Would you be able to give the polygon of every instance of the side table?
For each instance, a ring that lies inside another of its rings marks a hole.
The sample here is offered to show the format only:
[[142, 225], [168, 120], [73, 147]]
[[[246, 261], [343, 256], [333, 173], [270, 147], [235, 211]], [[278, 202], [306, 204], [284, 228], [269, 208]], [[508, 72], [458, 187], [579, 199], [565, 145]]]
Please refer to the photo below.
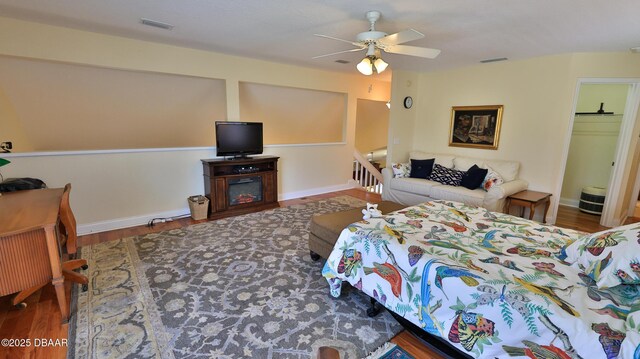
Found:
[[518, 206], [522, 206], [521, 215], [524, 219], [525, 206], [530, 209], [529, 215], [529, 219], [532, 220], [535, 213], [535, 209], [539, 204], [544, 204], [543, 223], [546, 223], [546, 217], [550, 204], [550, 198], [552, 194], [543, 192], [525, 190], [508, 196], [506, 200], [506, 213], [510, 213], [510, 209], [512, 205]]

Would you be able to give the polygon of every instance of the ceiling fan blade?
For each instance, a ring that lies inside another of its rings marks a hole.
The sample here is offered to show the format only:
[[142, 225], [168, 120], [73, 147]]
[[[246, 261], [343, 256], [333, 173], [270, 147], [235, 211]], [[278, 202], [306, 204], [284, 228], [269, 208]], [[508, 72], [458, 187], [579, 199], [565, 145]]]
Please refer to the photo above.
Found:
[[324, 57], [331, 56], [343, 53], [351, 52], [355, 52], [364, 50], [364, 46], [363, 48], [359, 48], [341, 51], [327, 54], [316, 56], [312, 57], [312, 59], [315, 59]]
[[318, 34], [314, 34], [314, 36], [322, 37], [325, 38], [339, 41], [348, 43], [359, 47], [363, 46], [362, 44], [352, 41], [338, 38], [326, 35]]
[[378, 40], [378, 42], [384, 45], [389, 46], [396, 45], [420, 39], [425, 37], [425, 35], [413, 29], [409, 29], [393, 34], [388, 35]]
[[425, 58], [434, 59], [440, 54], [441, 50], [413, 46], [401, 45], [395, 45], [391, 46], [388, 46], [383, 50], [390, 53], [398, 54], [421, 57]]

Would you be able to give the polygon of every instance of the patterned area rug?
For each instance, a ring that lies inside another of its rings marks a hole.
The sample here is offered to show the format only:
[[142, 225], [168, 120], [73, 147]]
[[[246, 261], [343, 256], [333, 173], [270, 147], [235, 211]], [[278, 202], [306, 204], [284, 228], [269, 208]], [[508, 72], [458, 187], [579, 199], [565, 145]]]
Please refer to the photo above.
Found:
[[387, 342], [381, 347], [377, 349], [372, 353], [368, 355], [365, 359], [416, 359], [408, 353], [398, 345], [390, 342]]
[[321, 275], [323, 263], [310, 261], [307, 243], [309, 222], [312, 214], [329, 213], [363, 205], [361, 201], [348, 196], [312, 202], [194, 225], [184, 228], [108, 242], [83, 248], [82, 257], [89, 260], [90, 291], [76, 295], [77, 309], [71, 326], [69, 358], [309, 358], [321, 346], [331, 346], [340, 349], [342, 359], [361, 358], [401, 331], [401, 326], [385, 311], [372, 320], [365, 315], [369, 298], [355, 289], [348, 290], [338, 299], [331, 298], [326, 280]]

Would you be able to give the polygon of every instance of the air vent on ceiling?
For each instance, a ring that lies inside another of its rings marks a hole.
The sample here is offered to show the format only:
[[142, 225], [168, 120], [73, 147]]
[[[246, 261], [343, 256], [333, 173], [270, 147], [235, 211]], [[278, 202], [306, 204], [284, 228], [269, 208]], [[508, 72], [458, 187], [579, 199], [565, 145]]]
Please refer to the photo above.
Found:
[[343, 60], [335, 60], [335, 62], [342, 64], [346, 64], [350, 62], [351, 61]]
[[480, 62], [483, 63], [489, 63], [494, 62], [505, 61], [509, 59], [505, 57], [500, 57], [502, 58], [497, 58], [481, 60]]
[[174, 26], [170, 24], [145, 18], [140, 18], [140, 22], [144, 25], [155, 27], [167, 30], [171, 30], [175, 27]]

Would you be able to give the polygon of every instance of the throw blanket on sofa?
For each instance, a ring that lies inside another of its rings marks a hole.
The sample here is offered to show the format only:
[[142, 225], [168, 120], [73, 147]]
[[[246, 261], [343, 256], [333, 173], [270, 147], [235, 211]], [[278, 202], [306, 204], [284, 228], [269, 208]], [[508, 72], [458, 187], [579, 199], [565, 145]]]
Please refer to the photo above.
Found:
[[332, 295], [339, 297], [342, 283], [346, 281], [377, 300], [386, 307], [432, 334], [443, 338], [461, 351], [475, 357], [600, 358], [633, 358], [640, 343], [640, 334], [637, 329], [640, 304], [640, 286], [619, 286], [606, 290], [599, 290], [592, 279], [577, 269], [556, 258], [566, 244], [580, 237], [584, 233], [547, 225], [454, 202], [436, 201], [407, 208], [383, 217], [353, 223], [342, 232], [323, 270], [323, 274], [329, 282]]

